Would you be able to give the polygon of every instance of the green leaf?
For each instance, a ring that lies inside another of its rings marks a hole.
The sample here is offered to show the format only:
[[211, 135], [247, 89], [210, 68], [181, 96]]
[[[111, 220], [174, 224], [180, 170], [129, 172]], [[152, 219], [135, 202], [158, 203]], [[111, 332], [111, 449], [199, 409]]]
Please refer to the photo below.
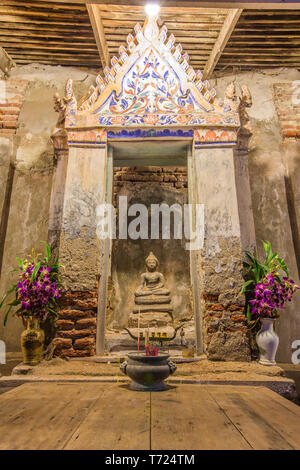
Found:
[[13, 300], [8, 303], [8, 305], [15, 306], [20, 304], [21, 303], [20, 300], [18, 300], [17, 298]]
[[57, 312], [48, 306], [47, 309], [48, 310], [52, 313], [55, 313], [53, 314], [57, 315]]
[[250, 260], [253, 264], [254, 262], [254, 258], [250, 252], [246, 250], [244, 251], [246, 255]]
[[247, 308], [246, 314], [247, 322], [250, 323], [251, 321], [251, 315], [250, 306], [248, 303]]
[[18, 263], [21, 268], [23, 268], [23, 262], [21, 258], [18, 257], [16, 258]]
[[287, 277], [289, 277], [289, 272], [286, 265], [285, 261], [281, 258], [278, 258], [278, 260], [280, 264], [281, 269], [283, 270]]
[[3, 297], [0, 304], [0, 309], [1, 309], [5, 301], [9, 294], [13, 292], [16, 288], [16, 284], [14, 284], [6, 293]]
[[270, 255], [271, 254], [272, 254], [270, 242], [267, 242], [263, 241], [263, 243], [266, 255], [266, 260], [268, 260]]
[[279, 275], [275, 275], [274, 277], [276, 281], [280, 284], [281, 283], [281, 279]]
[[51, 256], [51, 249], [48, 243], [46, 243], [46, 250], [47, 258], [48, 262]]
[[37, 273], [41, 266], [41, 262], [39, 262], [41, 261], [37, 262], [34, 268], [31, 276], [30, 283], [31, 284], [35, 278]]
[[4, 325], [5, 327], [7, 322], [8, 316], [12, 308], [12, 304], [7, 311], [5, 316], [4, 319], [4, 323], [3, 323]]
[[254, 283], [254, 280], [249, 280], [247, 281], [243, 284], [240, 292], [242, 293], [245, 292], [246, 287], [249, 286], [249, 285]]

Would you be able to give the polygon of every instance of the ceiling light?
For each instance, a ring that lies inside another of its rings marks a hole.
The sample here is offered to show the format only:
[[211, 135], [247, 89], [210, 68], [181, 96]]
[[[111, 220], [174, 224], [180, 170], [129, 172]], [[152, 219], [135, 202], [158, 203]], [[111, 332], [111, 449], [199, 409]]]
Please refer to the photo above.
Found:
[[145, 7], [145, 11], [148, 16], [155, 16], [159, 13], [160, 9], [160, 6], [158, 4], [154, 3], [147, 3]]

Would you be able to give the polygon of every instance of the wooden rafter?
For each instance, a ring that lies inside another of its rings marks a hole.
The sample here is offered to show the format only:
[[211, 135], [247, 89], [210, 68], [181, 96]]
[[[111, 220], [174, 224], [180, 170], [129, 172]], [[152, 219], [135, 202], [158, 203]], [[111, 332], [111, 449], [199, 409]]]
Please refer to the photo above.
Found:
[[234, 29], [236, 24], [240, 17], [243, 10], [241, 9], [232, 9], [228, 14], [221, 29], [218, 37], [216, 41], [209, 57], [205, 66], [203, 73], [204, 78], [208, 78], [212, 73]]
[[89, 16], [93, 30], [95, 39], [98, 49], [103, 69], [107, 66], [109, 66], [110, 58], [108, 49], [106, 41], [105, 34], [103, 26], [99, 7], [94, 4], [86, 4], [86, 6]]

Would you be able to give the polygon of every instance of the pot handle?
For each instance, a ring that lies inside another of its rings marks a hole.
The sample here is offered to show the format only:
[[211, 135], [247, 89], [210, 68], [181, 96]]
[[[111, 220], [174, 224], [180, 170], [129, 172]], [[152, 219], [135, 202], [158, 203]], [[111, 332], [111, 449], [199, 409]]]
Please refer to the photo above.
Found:
[[128, 374], [126, 372], [127, 366], [128, 365], [126, 360], [122, 362], [120, 366], [120, 370], [126, 375]]
[[168, 365], [170, 370], [170, 374], [172, 374], [176, 371], [177, 367], [174, 362], [170, 361], [168, 361]]

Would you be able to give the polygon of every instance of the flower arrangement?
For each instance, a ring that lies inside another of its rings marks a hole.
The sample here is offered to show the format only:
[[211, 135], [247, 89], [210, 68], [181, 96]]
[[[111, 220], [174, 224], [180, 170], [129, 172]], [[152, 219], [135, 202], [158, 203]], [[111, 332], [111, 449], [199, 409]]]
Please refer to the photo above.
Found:
[[[294, 294], [299, 288], [292, 279], [289, 279], [289, 273], [285, 261], [279, 257], [278, 253], [273, 253], [270, 242], [263, 242], [266, 256], [262, 263], [256, 256], [247, 251], [244, 252], [249, 260], [244, 262], [244, 266], [246, 270], [245, 278], [246, 280], [242, 287], [241, 292], [246, 292], [247, 304], [247, 312], [246, 314], [249, 325], [255, 323], [261, 318], [279, 318], [278, 309], [284, 308], [286, 302], [291, 301]], [[280, 273], [281, 271], [286, 275], [282, 277]]]
[[158, 356], [159, 352], [159, 346], [155, 345], [157, 344], [151, 344], [151, 343], [145, 346], [145, 352], [146, 356]]
[[[57, 300], [61, 295], [61, 283], [58, 278], [60, 265], [57, 258], [53, 263], [50, 262], [51, 250], [46, 242], [46, 254], [44, 258], [33, 249], [31, 254], [24, 260], [17, 258], [19, 275], [18, 280], [5, 294], [0, 303], [0, 309], [6, 304], [7, 310], [4, 319], [4, 325], [6, 324], [8, 316], [13, 308], [17, 308], [15, 315], [21, 317], [23, 321], [28, 317], [32, 317], [44, 321], [47, 316], [56, 317]], [[15, 294], [15, 298], [5, 304], [6, 299], [13, 291]]]

